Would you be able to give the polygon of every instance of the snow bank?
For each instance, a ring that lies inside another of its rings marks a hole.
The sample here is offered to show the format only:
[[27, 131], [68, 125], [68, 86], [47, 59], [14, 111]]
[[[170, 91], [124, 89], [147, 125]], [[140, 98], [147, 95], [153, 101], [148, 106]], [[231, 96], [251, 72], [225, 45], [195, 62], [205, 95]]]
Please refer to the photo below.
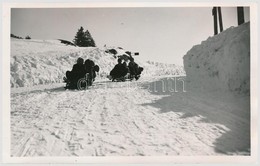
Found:
[[156, 62], [150, 61], [148, 61], [144, 63], [143, 62], [139, 62], [140, 66], [144, 67], [145, 69], [143, 73], [144, 76], [160, 76], [171, 75], [184, 76], [185, 74], [185, 72], [183, 66], [179, 66], [174, 64], [167, 64]]
[[219, 90], [235, 92], [242, 93], [249, 93], [250, 89], [250, 24], [249, 22], [237, 27], [232, 27], [213, 37], [211, 37], [204, 41], [199, 45], [194, 46], [183, 58], [184, 60], [184, 68], [186, 72], [187, 80], [194, 88], [200, 88], [208, 91]]
[[[27, 87], [40, 84], [57, 83], [62, 82], [64, 77], [67, 70], [71, 70], [73, 65], [75, 64], [78, 57], [82, 57], [84, 59], [91, 59], [100, 66], [100, 71], [97, 76], [103, 78], [107, 76], [117, 62], [116, 57], [120, 55], [127, 54], [125, 50], [121, 48], [114, 48], [117, 53], [115, 54], [109, 53], [108, 50], [113, 48], [103, 47], [104, 48], [92, 47], [85, 48], [81, 47], [67, 46], [63, 44], [58, 40], [33, 40], [17, 39], [11, 38], [11, 56], [10, 60], [11, 74], [11, 87]], [[184, 72], [183, 67], [178, 67], [174, 65], [167, 65], [159, 64], [148, 62], [142, 62], [136, 61], [140, 66], [144, 67], [143, 76], [162, 75], [178, 75]]]

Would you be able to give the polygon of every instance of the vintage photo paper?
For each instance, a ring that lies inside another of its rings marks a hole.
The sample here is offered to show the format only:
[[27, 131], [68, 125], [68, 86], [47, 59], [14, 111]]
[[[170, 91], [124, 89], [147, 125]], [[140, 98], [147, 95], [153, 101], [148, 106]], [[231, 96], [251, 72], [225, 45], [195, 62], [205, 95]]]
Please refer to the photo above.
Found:
[[248, 2], [240, 3], [222, 3], [210, 2], [206, 3], [158, 2], [151, 3], [145, 2], [101, 2], [87, 2], [85, 3], [3, 3], [3, 73], [2, 105], [3, 159], [5, 163], [128, 163], [183, 163], [187, 164], [196, 163], [253, 163], [257, 161], [258, 146], [257, 139], [257, 107], [258, 93], [257, 82], [258, 76], [257, 67], [257, 4]]

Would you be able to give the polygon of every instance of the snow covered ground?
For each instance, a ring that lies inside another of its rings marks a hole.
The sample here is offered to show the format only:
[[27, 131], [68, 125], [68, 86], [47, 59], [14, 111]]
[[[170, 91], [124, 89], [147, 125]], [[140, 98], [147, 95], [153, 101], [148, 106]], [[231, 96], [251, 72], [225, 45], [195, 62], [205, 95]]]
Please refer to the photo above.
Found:
[[41, 86], [32, 88], [17, 88], [21, 90], [12, 89], [11, 98], [11, 152], [12, 156], [149, 156], [154, 155], [159, 156], [170, 155], [250, 155], [250, 132], [249, 128], [250, 124], [248, 111], [249, 101], [247, 97], [233, 96], [228, 94], [223, 98], [219, 98], [219, 94], [214, 95], [190, 91], [186, 91], [183, 81], [176, 79], [176, 90], [174, 83], [176, 78], [172, 77], [151, 78], [147, 77], [135, 82], [119, 82], [115, 83], [104, 81], [95, 82], [95, 86], [85, 91], [64, 90], [63, 86], [60, 84]]
[[[11, 46], [11, 156], [158, 156], [175, 155], [187, 156], [210, 155], [251, 155], [250, 138], [250, 130], [249, 59], [249, 23], [235, 28], [231, 28], [211, 38], [192, 48], [183, 59], [187, 76], [180, 76], [185, 74], [182, 68], [175, 65], [167, 65], [151, 62], [137, 62], [145, 68], [144, 74], [138, 81], [112, 82], [103, 78], [117, 61], [111, 54], [105, 52], [109, 48], [81, 48], [69, 46], [65, 46], [54, 40], [22, 40], [12, 39]], [[66, 70], [70, 69], [80, 55], [84, 59], [92, 57], [102, 70], [93, 86], [86, 90], [65, 90], [60, 82]], [[124, 50], [117, 48], [118, 54], [125, 54]]]

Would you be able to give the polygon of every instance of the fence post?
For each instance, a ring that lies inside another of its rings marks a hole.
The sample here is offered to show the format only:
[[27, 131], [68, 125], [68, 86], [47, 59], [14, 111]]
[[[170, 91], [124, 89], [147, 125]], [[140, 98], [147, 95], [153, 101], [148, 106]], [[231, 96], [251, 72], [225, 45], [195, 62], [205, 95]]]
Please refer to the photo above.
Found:
[[214, 7], [213, 6], [212, 13], [214, 21], [214, 35], [217, 35], [218, 34], [218, 30], [217, 19], [217, 9], [218, 8]]
[[220, 28], [220, 32], [224, 31], [223, 30], [223, 25], [222, 18], [221, 7], [218, 7], [219, 23]]
[[237, 7], [237, 13], [238, 21], [238, 25], [240, 25], [244, 23], [244, 12], [243, 7]]

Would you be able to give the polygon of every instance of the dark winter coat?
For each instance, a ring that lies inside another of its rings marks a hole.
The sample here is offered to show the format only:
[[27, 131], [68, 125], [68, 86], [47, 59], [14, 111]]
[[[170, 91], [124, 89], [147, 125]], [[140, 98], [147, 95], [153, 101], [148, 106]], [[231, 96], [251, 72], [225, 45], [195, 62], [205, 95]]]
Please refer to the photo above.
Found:
[[139, 73], [138, 69], [139, 67], [137, 63], [136, 65], [136, 63], [132, 61], [133, 62], [129, 62], [128, 67], [129, 67], [130, 75], [137, 75]]
[[89, 74], [91, 79], [95, 79], [96, 75], [96, 73], [94, 69], [95, 64], [92, 60], [88, 59], [85, 61], [85, 65], [84, 63], [86, 73], [88, 73]]
[[76, 64], [75, 64], [72, 69], [72, 73], [76, 74], [77, 76], [81, 78], [84, 77], [85, 73], [85, 68], [83, 64], [82, 65]]
[[73, 65], [73, 67], [71, 71], [67, 71], [66, 74], [67, 79], [71, 81], [72, 82], [77, 82], [78, 80], [79, 79], [84, 77], [85, 75], [85, 68], [83, 64], [82, 65], [80, 64], [77, 64]]
[[119, 64], [115, 65], [115, 67], [111, 70], [110, 74], [112, 77], [113, 78], [118, 78], [126, 76], [127, 72], [128, 72], [128, 68], [122, 64]]

